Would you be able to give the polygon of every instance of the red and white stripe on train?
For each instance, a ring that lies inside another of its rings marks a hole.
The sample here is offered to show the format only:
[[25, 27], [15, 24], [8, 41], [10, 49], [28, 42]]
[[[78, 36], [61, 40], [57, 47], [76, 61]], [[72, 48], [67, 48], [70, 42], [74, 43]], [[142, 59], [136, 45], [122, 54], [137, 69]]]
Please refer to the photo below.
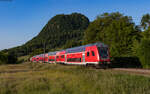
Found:
[[31, 57], [30, 61], [31, 60], [33, 62], [40, 62], [55, 63], [72, 64], [78, 64], [82, 65], [93, 64], [109, 64], [110, 62], [110, 55], [109, 51], [108, 46], [102, 43], [98, 42], [97, 43], [89, 44], [77, 47], [65, 49], [65, 50], [58, 51], [46, 53], [47, 54], [42, 54]]

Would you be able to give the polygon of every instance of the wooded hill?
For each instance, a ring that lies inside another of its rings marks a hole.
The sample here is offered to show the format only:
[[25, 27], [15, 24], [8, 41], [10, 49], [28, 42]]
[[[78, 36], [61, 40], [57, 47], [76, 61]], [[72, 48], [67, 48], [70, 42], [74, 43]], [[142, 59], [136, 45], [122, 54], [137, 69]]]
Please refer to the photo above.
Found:
[[62, 14], [54, 16], [44, 27], [40, 33], [31, 40], [29, 41], [25, 44], [21, 46], [13, 48], [8, 50], [4, 50], [4, 52], [10, 52], [16, 54], [18, 56], [22, 56], [27, 55], [29, 54], [34, 55], [42, 53], [44, 53], [44, 49], [46, 50], [45, 52], [57, 50], [66, 48], [74, 46], [81, 45], [83, 40], [82, 41], [84, 33], [84, 32], [87, 27], [88, 27], [89, 23], [89, 19], [85, 16], [79, 13], [73, 13], [69, 15], [66, 15]]
[[[85, 44], [97, 42], [99, 41], [109, 45], [110, 51], [112, 57], [112, 61], [118, 62], [124, 62], [121, 64], [128, 62], [138, 62], [142, 63], [142, 66], [146, 68], [150, 66], [149, 58], [150, 56], [150, 15], [148, 14], [143, 15], [140, 26], [135, 25], [135, 24], [130, 16], [126, 16], [118, 12], [114, 12], [116, 13], [105, 13], [97, 16], [97, 18], [93, 21], [89, 23], [89, 19], [85, 16], [79, 13], [73, 13], [69, 15], [65, 15], [63, 14], [54, 16], [45, 26], [39, 34], [31, 40], [29, 41], [25, 44], [21, 46], [6, 50], [3, 50], [4, 53], [9, 53], [14, 54], [18, 56], [30, 55], [34, 55], [42, 53], [44, 53], [44, 48], [46, 49], [45, 52], [53, 51], [67, 48]], [[116, 60], [117, 57], [117, 61]]]

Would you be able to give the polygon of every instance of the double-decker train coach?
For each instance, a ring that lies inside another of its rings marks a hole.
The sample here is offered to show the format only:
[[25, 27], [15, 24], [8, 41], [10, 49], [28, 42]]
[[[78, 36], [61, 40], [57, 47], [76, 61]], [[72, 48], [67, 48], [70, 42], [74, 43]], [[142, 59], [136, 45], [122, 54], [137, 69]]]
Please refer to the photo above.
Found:
[[[108, 46], [102, 43], [98, 42], [97, 43], [89, 44], [77, 47], [65, 49], [65, 50], [58, 51], [54, 52], [50, 52], [46, 54], [44, 54], [44, 62], [47, 61], [45, 62], [54, 63], [62, 63], [67, 64], [84, 65], [105, 65], [110, 64], [110, 56]], [[42, 61], [41, 59], [43, 56], [43, 54], [40, 55], [31, 57], [33, 58], [32, 60], [33, 62], [35, 58], [38, 63], [38, 61]]]
[[62, 50], [56, 53], [56, 62], [59, 63], [66, 63], [65, 59], [66, 57], [65, 58], [66, 51], [64, 50]]
[[72, 48], [66, 49], [66, 64], [74, 64], [89, 65], [103, 65], [110, 64], [110, 57], [109, 53], [108, 46], [103, 44], [104, 43], [97, 42], [99, 43], [90, 44], [82, 46]]
[[58, 52], [49, 52], [48, 55], [48, 63], [55, 63], [56, 61], [56, 53]]
[[32, 62], [38, 62], [39, 60], [39, 56], [37, 54], [35, 57], [34, 55], [31, 59]]
[[30, 58], [31, 63], [32, 62], [35, 62], [35, 56], [34, 56]]
[[45, 62], [44, 59], [44, 54], [40, 54], [39, 56], [38, 54], [38, 62], [40, 63], [44, 63]]

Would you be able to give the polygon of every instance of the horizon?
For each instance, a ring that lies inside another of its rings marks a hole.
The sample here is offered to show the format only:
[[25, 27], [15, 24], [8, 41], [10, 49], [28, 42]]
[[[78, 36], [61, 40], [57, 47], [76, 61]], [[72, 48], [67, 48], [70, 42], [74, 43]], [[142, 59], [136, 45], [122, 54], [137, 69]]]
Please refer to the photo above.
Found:
[[106, 12], [110, 13], [115, 12], [119, 12], [127, 16], [131, 16], [136, 25], [139, 25], [142, 15], [149, 13], [150, 8], [148, 6], [150, 3], [150, 1], [144, 0], [116, 0], [95, 0], [94, 2], [91, 0], [82, 0], [84, 1], [76, 0], [69, 0], [71, 1], [65, 0], [44, 0], [46, 1], [38, 0], [20, 0], [22, 1], [16, 0], [3, 0], [1, 1], [0, 2], [0, 9], [1, 13], [0, 20], [0, 45], [1, 43], [0, 50], [1, 50], [10, 48], [23, 45], [24, 44], [28, 41], [30, 40], [38, 34], [49, 20], [53, 17], [58, 14], [70, 14], [75, 12], [80, 13], [84, 15], [89, 18], [90, 21], [93, 21], [97, 16]]

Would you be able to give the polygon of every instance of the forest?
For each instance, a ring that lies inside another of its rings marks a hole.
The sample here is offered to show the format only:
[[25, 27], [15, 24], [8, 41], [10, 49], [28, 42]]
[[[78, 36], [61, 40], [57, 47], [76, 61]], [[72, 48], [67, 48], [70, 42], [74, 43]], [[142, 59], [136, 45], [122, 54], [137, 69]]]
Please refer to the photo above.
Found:
[[[111, 58], [112, 62], [118, 62], [122, 64], [119, 66], [127, 66], [123, 64], [127, 64], [131, 63], [139, 66], [145, 68], [149, 68], [150, 66], [150, 60], [149, 62], [150, 54], [150, 14], [143, 14], [143, 16], [141, 19], [140, 25], [136, 25], [131, 16], [127, 16], [118, 12], [114, 12], [112, 13], [104, 13], [97, 16], [95, 20], [90, 22], [88, 18], [82, 14], [80, 13], [75, 13], [64, 15], [66, 14], [60, 14], [55, 16], [51, 18], [48, 22], [43, 28], [40, 33], [31, 40], [24, 44], [20, 46], [9, 49], [5, 49], [0, 52], [0, 59], [0, 64], [3, 64], [2, 62], [6, 62], [4, 64], [15, 63], [17, 62], [17, 57], [25, 56], [27, 55], [31, 56], [46, 52], [54, 51], [68, 48], [81, 45], [98, 42], [102, 42], [108, 45], [110, 50]], [[8, 58], [13, 58], [13, 62]]]

